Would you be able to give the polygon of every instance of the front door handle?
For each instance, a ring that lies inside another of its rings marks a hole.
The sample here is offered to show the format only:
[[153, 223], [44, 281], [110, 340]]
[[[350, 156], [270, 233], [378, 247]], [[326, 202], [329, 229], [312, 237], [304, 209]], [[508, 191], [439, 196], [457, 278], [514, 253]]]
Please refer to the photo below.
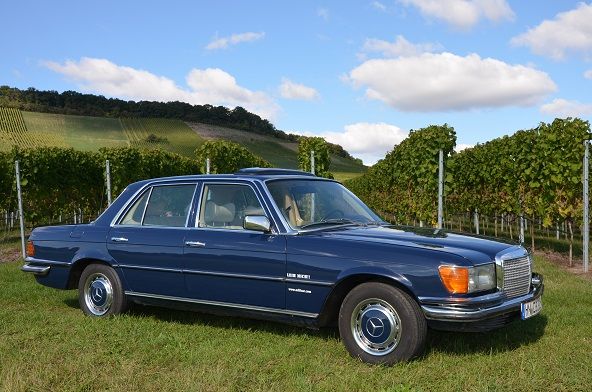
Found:
[[112, 237], [111, 240], [113, 242], [128, 242], [128, 239], [124, 237]]
[[191, 247], [205, 247], [206, 244], [204, 242], [194, 241], [186, 241], [185, 244], [186, 246]]

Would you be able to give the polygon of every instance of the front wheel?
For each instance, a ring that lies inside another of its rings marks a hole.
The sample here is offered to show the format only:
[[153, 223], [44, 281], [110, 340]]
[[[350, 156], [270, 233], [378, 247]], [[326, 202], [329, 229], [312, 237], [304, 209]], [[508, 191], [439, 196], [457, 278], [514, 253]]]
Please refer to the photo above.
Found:
[[427, 323], [416, 301], [403, 291], [384, 283], [371, 282], [362, 284], [356, 287], [347, 295], [342, 304], [339, 315], [339, 327], [340, 335], [346, 348], [353, 357], [358, 358], [367, 363], [391, 365], [401, 361], [407, 361], [417, 356], [423, 351], [427, 334]]
[[83, 312], [89, 316], [100, 317], [119, 314], [125, 311], [127, 307], [127, 300], [120, 280], [117, 274], [111, 267], [101, 264], [89, 264], [83, 271], [80, 278], [78, 287], [79, 293], [79, 303]]

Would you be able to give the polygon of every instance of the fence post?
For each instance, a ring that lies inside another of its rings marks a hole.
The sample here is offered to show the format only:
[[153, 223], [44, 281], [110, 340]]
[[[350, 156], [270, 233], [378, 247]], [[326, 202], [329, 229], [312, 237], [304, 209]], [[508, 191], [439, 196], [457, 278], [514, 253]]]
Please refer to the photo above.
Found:
[[589, 262], [589, 144], [587, 140], [584, 140], [584, 145], [583, 176], [583, 246], [583, 264], [584, 272], [588, 272]]
[[315, 172], [315, 154], [314, 150], [311, 150], [310, 155], [311, 172], [314, 176]]
[[19, 214], [20, 228], [21, 244], [23, 260], [26, 257], [25, 240], [24, 223], [24, 219], [22, 197], [21, 191], [20, 172], [20, 168], [18, 159], [15, 163], [16, 181], [18, 202]]
[[111, 184], [110, 161], [106, 159], [106, 180], [107, 194], [107, 198], [108, 206], [110, 206], [112, 202], [111, 191]]
[[443, 159], [444, 161], [443, 154], [443, 150], [439, 150], [439, 167], [438, 190], [438, 224], [437, 228], [442, 230], [443, 224], [443, 190], [444, 176]]
[[206, 174], [210, 175], [210, 158], [206, 158]]
[[480, 234], [479, 223], [479, 214], [477, 209], [475, 209], [474, 214], [474, 227], [475, 225], [476, 234], [478, 235]]

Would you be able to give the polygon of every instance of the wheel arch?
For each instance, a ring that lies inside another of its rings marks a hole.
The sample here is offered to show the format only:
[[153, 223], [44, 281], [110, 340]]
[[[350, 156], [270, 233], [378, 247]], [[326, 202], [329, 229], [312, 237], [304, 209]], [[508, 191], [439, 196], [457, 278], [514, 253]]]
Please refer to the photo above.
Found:
[[356, 272], [343, 277], [335, 285], [326, 299], [318, 319], [318, 324], [320, 327], [337, 325], [336, 324], [341, 304], [349, 292], [360, 284], [372, 282], [388, 284], [401, 290], [410, 296], [414, 300], [419, 303], [417, 297], [410, 287], [411, 283], [403, 276], [395, 276], [377, 272]]
[[112, 264], [104, 260], [96, 258], [88, 257], [78, 259], [74, 262], [72, 267], [71, 267], [68, 279], [67, 289], [74, 289], [78, 288], [78, 284], [81, 275], [84, 270], [88, 265], [95, 264], [100, 264], [105, 265], [114, 269], [118, 275], [120, 275], [120, 279], [123, 280], [119, 272]]

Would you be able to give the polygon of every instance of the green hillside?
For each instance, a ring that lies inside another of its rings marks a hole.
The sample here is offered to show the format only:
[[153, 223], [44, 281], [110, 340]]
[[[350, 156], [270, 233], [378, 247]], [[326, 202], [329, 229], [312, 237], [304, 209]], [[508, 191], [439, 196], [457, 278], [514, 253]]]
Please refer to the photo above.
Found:
[[[198, 134], [205, 139], [226, 139], [240, 144], [246, 147], [253, 153], [260, 156], [278, 167], [297, 169], [298, 165], [297, 157], [298, 143], [276, 138], [272, 136], [251, 133], [239, 130], [204, 124], [187, 122], [187, 124]], [[332, 153], [330, 171], [335, 174], [336, 179], [341, 180], [355, 177], [365, 172], [367, 168], [356, 161], [333, 154]]]
[[[17, 109], [7, 108], [0, 108], [0, 150], [9, 150], [12, 146], [29, 147], [44, 146], [67, 147], [85, 151], [95, 151], [102, 147], [132, 146], [143, 149], [157, 148], [194, 158], [194, 151], [207, 139], [224, 139], [236, 142], [244, 146], [252, 152], [278, 167], [298, 169], [297, 155], [298, 143], [273, 136], [192, 122], [185, 122], [175, 119], [149, 118], [120, 118], [83, 116], [21, 111]], [[357, 176], [366, 171], [366, 167], [354, 160], [333, 154], [331, 168], [337, 179], [343, 180]]]

